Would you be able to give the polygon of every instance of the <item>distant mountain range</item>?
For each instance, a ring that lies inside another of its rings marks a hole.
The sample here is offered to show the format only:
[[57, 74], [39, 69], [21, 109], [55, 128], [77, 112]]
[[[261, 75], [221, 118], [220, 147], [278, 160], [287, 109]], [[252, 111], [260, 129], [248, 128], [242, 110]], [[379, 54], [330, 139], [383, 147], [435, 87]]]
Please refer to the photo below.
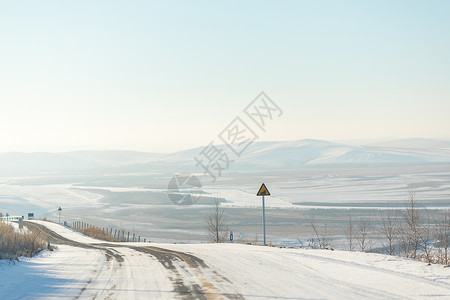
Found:
[[[274, 142], [255, 142], [239, 157], [233, 154], [226, 145], [216, 146], [226, 153], [232, 162], [232, 170], [273, 169], [287, 169], [326, 166], [342, 167], [355, 166], [432, 164], [441, 163], [450, 164], [450, 141], [426, 139], [405, 139], [358, 146], [319, 140], [278, 141]], [[192, 157], [199, 156], [204, 146], [168, 154], [160, 154], [130, 151], [82, 151], [55, 153], [24, 153], [16, 152], [0, 153], [0, 174], [4, 175], [9, 174], [37, 173], [82, 172], [93, 170], [106, 170], [122, 172], [144, 172], [177, 170], [182, 171], [200, 171]]]
[[392, 140], [384, 142], [372, 143], [366, 145], [367, 147], [388, 148], [411, 149], [450, 149], [450, 141], [442, 140], [430, 139], [418, 138], [413, 139], [400, 139]]

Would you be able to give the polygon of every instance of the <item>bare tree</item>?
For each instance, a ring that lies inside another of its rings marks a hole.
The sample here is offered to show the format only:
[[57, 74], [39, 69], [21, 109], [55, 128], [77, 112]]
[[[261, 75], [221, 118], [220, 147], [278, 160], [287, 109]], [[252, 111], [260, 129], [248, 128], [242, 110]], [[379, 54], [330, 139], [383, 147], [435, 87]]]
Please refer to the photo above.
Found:
[[385, 211], [381, 210], [380, 211], [379, 231], [384, 239], [381, 243], [384, 248], [389, 255], [394, 255], [396, 251], [395, 241], [398, 233], [397, 232], [399, 228], [398, 224], [395, 217], [397, 215], [394, 209], [389, 209]]
[[437, 224], [436, 232], [438, 241], [437, 242], [439, 263], [446, 265], [450, 265], [450, 255], [449, 251], [450, 245], [450, 213], [447, 213], [444, 217], [436, 222]]
[[314, 215], [310, 217], [307, 217], [307, 218], [313, 229], [316, 239], [312, 238], [309, 242], [311, 248], [315, 248], [326, 249], [331, 246], [331, 240], [328, 234], [328, 232], [326, 224], [324, 226], [323, 230], [319, 231], [319, 229], [316, 223]]
[[417, 202], [414, 191], [410, 188], [409, 195], [409, 200], [406, 204], [406, 208], [402, 215], [405, 225], [402, 229], [402, 247], [404, 247], [404, 251], [407, 256], [411, 256], [413, 259], [417, 258], [417, 253], [421, 245], [421, 233], [422, 215]]
[[347, 242], [347, 247], [349, 251], [354, 251], [356, 246], [355, 235], [355, 229], [353, 224], [351, 215], [349, 215], [349, 219], [348, 224], [345, 231]]
[[356, 239], [358, 243], [360, 250], [364, 252], [370, 250], [373, 244], [372, 238], [370, 236], [371, 225], [369, 221], [362, 221], [358, 226], [356, 234]]
[[410, 252], [410, 240], [408, 227], [405, 223], [401, 222], [398, 226], [398, 234], [397, 238], [398, 242], [398, 248], [399, 254], [404, 255], [402, 256], [408, 257]]
[[432, 225], [430, 221], [430, 217], [428, 213], [429, 212], [425, 210], [427, 219], [426, 223], [422, 224], [420, 231], [420, 238], [421, 248], [425, 257], [424, 257], [428, 264], [431, 264], [433, 261], [433, 257], [432, 253], [433, 245], [432, 241], [433, 229]]
[[225, 224], [224, 217], [224, 208], [220, 208], [220, 204], [218, 199], [215, 199], [215, 203], [208, 216], [206, 217], [205, 222], [206, 228], [209, 234], [209, 241], [215, 243], [222, 243], [226, 241], [227, 237], [228, 229]]

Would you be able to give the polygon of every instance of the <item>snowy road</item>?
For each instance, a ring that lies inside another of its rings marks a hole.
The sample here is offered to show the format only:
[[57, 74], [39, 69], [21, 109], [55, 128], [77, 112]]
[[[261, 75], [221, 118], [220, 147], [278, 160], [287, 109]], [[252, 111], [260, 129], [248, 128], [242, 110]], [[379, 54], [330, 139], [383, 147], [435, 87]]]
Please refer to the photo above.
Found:
[[28, 226], [42, 226], [53, 242], [60, 244], [55, 252], [44, 251], [37, 257], [21, 261], [13, 266], [3, 262], [0, 268], [0, 299], [271, 299], [450, 299], [450, 269], [437, 265], [428, 266], [424, 263], [390, 256], [350, 252], [274, 248], [233, 244], [171, 244], [137, 243], [107, 243], [87, 237], [57, 224], [38, 221]]
[[[65, 292], [55, 294], [55, 298], [66, 297], [80, 299], [156, 299], [179, 298], [214, 299], [220, 298], [220, 292], [211, 280], [218, 282], [227, 279], [217, 274], [208, 272], [209, 267], [198, 257], [182, 252], [154, 247], [147, 243], [107, 243], [83, 236], [71, 230], [58, 225], [46, 222], [33, 223], [25, 222], [27, 226], [45, 232], [52, 243], [62, 245], [63, 249], [70, 247], [81, 248], [84, 253], [82, 256], [76, 255], [65, 269], [80, 270], [61, 276], [65, 279], [72, 277], [75, 281], [67, 285], [71, 287], [76, 286], [79, 292], [69, 295]], [[228, 288], [232, 293], [226, 296], [233, 299], [242, 298], [229, 284]], [[56, 255], [61, 254], [57, 250]], [[59, 264], [65, 264], [64, 260]], [[48, 294], [45, 298], [49, 298]]]

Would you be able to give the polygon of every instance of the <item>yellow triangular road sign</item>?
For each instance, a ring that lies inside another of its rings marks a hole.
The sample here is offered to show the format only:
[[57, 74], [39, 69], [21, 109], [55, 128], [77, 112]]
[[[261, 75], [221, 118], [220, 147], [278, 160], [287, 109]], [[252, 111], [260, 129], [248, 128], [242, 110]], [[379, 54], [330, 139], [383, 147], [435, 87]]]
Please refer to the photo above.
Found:
[[257, 194], [257, 196], [266, 196], [270, 195], [270, 193], [264, 183], [263, 183], [260, 188]]

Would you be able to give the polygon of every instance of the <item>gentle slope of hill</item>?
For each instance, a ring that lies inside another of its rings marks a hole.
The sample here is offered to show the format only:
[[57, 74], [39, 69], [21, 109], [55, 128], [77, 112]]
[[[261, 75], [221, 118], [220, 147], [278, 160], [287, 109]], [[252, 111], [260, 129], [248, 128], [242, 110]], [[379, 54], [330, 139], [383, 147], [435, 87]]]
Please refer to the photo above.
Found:
[[[228, 145], [219, 145], [215, 146], [223, 153], [227, 153], [234, 170], [269, 169], [287, 169], [330, 165], [334, 167], [385, 165], [443, 163], [450, 163], [450, 142], [424, 139], [414, 139], [388, 142], [363, 146], [356, 146], [318, 140], [279, 141], [269, 142], [256, 142], [251, 145], [239, 156], [233, 153]], [[206, 147], [199, 147], [170, 154], [159, 154], [131, 151], [81, 151], [57, 153], [0, 153], [0, 171], [4, 173], [81, 171], [104, 168], [121, 170], [128, 172], [177, 170], [182, 171], [198, 171], [194, 157], [201, 157], [201, 153]]]

